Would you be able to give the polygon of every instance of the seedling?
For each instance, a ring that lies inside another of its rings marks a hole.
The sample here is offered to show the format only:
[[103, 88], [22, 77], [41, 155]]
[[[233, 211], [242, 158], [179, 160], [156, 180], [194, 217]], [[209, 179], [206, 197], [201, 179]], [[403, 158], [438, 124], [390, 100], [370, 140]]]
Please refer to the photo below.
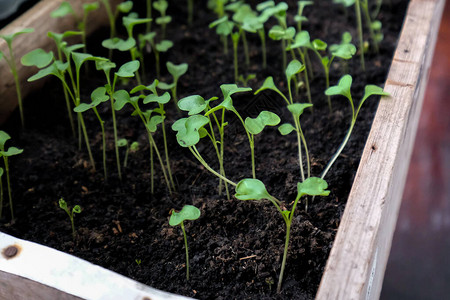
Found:
[[304, 16], [303, 15], [303, 11], [306, 6], [312, 5], [315, 3], [312, 1], [298, 1], [298, 10], [297, 14], [294, 18], [294, 19], [297, 23], [297, 32], [301, 32], [302, 30], [302, 23], [308, 21], [308, 18]]
[[99, 121], [101, 127], [102, 135], [102, 140], [103, 160], [104, 177], [105, 181], [107, 178], [106, 155], [106, 139], [104, 123], [98, 112], [97, 107], [100, 103], [107, 102], [110, 98], [106, 93], [107, 93], [106, 87], [99, 87], [94, 90], [91, 94], [91, 98], [92, 102], [90, 104], [82, 103], [75, 107], [74, 111], [78, 113], [82, 113], [90, 109], [92, 109], [97, 117]]
[[249, 138], [251, 152], [252, 170], [253, 178], [256, 178], [255, 155], [254, 150], [255, 136], [262, 132], [263, 129], [267, 126], [275, 126], [280, 123], [280, 119], [275, 113], [267, 111], [263, 111], [255, 118], [246, 117], [245, 122], [245, 126], [246, 130], [250, 133], [250, 140]]
[[286, 233], [284, 251], [282, 263], [277, 288], [278, 294], [281, 290], [282, 283], [288, 252], [290, 236], [290, 231], [296, 208], [301, 197], [309, 195], [310, 196], [329, 196], [330, 191], [326, 190], [328, 186], [325, 180], [315, 177], [308, 177], [305, 181], [297, 183], [297, 195], [290, 211], [286, 209], [282, 206], [280, 201], [268, 193], [264, 183], [256, 179], [244, 179], [239, 182], [235, 188], [236, 192], [235, 197], [240, 200], [268, 200], [277, 208], [286, 224]]
[[184, 239], [185, 248], [186, 256], [186, 279], [189, 280], [189, 255], [188, 250], [187, 237], [183, 221], [190, 220], [196, 220], [201, 216], [201, 211], [197, 207], [190, 205], [185, 205], [180, 212], [176, 212], [175, 210], [171, 210], [170, 214], [169, 225], [172, 226], [176, 226], [180, 225], [183, 233]]
[[177, 106], [178, 109], [178, 104], [177, 89], [178, 79], [187, 72], [188, 68], [188, 64], [187, 63], [183, 63], [178, 65], [176, 65], [171, 62], [167, 62], [166, 65], [168, 71], [172, 76], [174, 81], [170, 84], [166, 84], [162, 82], [158, 83], [158, 88], [166, 90], [170, 89], [171, 90], [172, 98]]
[[124, 168], [127, 167], [128, 157], [130, 152], [133, 153], [138, 151], [140, 146], [138, 142], [136, 141], [135, 141], [129, 145], [128, 141], [125, 139], [121, 139], [119, 140], [118, 141], [118, 147], [126, 147], [125, 156], [123, 166]]
[[294, 126], [287, 124], [282, 125], [279, 130], [283, 135], [288, 134], [293, 131], [295, 131], [297, 135], [298, 152], [300, 172], [302, 181], [306, 180], [305, 179], [302, 155], [302, 142], [305, 149], [306, 155], [308, 178], [310, 174], [310, 163], [308, 150], [306, 140], [301, 127], [299, 118], [305, 109], [312, 106], [312, 104], [304, 104], [294, 103], [292, 95], [291, 82], [294, 77], [299, 73], [304, 70], [304, 66], [298, 60], [292, 60], [286, 69], [285, 74], [287, 79], [287, 83], [289, 95], [289, 100], [275, 85], [272, 77], [268, 77], [260, 88], [254, 93], [256, 94], [267, 89], [275, 91], [277, 93], [286, 101], [288, 108], [293, 116], [294, 122]]
[[[152, 110], [142, 111], [139, 104], [139, 99], [144, 98], [144, 104], [152, 102], [156, 102], [161, 105], [167, 103], [170, 99], [170, 94], [166, 93], [159, 97], [156, 92], [157, 81], [155, 80], [152, 84], [146, 87], [141, 85], [133, 89], [130, 93], [137, 93], [146, 90], [152, 91], [152, 94], [147, 96], [143, 95], [131, 97], [127, 91], [123, 90], [116, 91], [114, 94], [115, 101], [114, 106], [115, 110], [120, 110], [127, 104], [131, 105], [134, 109], [133, 116], [139, 116], [147, 131], [150, 149], [151, 177], [151, 192], [154, 193], [154, 178], [153, 155], [153, 151], [155, 151], [162, 170], [165, 181], [169, 191], [171, 194], [175, 188], [170, 169], [167, 171], [152, 135], [157, 129], [157, 125], [163, 123], [165, 116], [164, 117], [165, 112], [160, 107]], [[166, 161], [166, 165], [170, 168], [170, 162], [168, 161], [167, 144], [165, 139]], [[158, 115], [152, 116], [153, 111], [159, 114]], [[170, 173], [170, 181], [167, 174]]]
[[[0, 154], [3, 158], [6, 174], [8, 193], [10, 210], [11, 214], [11, 219], [13, 223], [14, 221], [13, 202], [10, 182], [10, 178], [9, 165], [8, 157], [20, 154], [24, 151], [15, 147], [10, 147], [7, 149], [5, 148], [5, 144], [11, 137], [5, 132], [0, 130]], [[3, 203], [0, 203], [0, 219], [2, 214]], [[3, 191], [3, 188], [0, 189]], [[2, 168], [2, 172], [3, 174], [3, 170]], [[3, 196], [2, 199], [0, 200], [3, 200]]]
[[157, 76], [157, 78], [161, 78], [160, 71], [160, 53], [164, 53], [168, 51], [169, 49], [173, 47], [173, 42], [169, 40], [163, 40], [157, 43], [156, 40], [156, 32], [151, 32], [144, 35], [139, 35], [139, 49], [140, 53], [139, 57], [142, 58], [141, 63], [143, 63], [143, 53], [145, 45], [148, 43], [150, 44], [155, 56], [155, 64]]
[[[111, 0], [101, 0], [105, 7], [108, 16], [110, 27], [110, 39], [113, 39], [116, 35], [116, 27], [115, 25], [117, 17], [119, 13], [119, 12], [124, 13], [129, 13], [131, 10], [133, 6], [133, 1], [125, 1], [117, 5], [114, 14], [111, 8], [111, 6], [109, 2]], [[112, 49], [109, 49], [109, 57], [111, 60], [112, 56]]]
[[324, 178], [327, 173], [336, 160], [339, 156], [346, 145], [349, 139], [355, 124], [356, 120], [361, 108], [364, 103], [369, 97], [373, 95], [386, 96], [390, 96], [390, 94], [386, 92], [381, 88], [377, 86], [373, 85], [366, 85], [364, 94], [357, 107], [356, 110], [353, 101], [352, 97], [351, 92], [352, 77], [347, 74], [342, 77], [339, 81], [338, 85], [328, 88], [325, 92], [325, 94], [330, 96], [339, 95], [346, 97], [349, 101], [352, 111], [352, 117], [351, 121], [350, 126], [341, 144], [335, 153], [330, 160], [320, 177]]
[[121, 170], [120, 165], [120, 160], [118, 147], [118, 142], [117, 125], [115, 111], [114, 107], [115, 103], [115, 99], [114, 97], [116, 84], [118, 78], [130, 78], [134, 77], [140, 66], [139, 61], [134, 60], [126, 63], [121, 66], [118, 71], [114, 73], [113, 81], [110, 75], [111, 70], [117, 66], [109, 60], [100, 60], [96, 62], [96, 66], [97, 70], [101, 70], [104, 72], [107, 82], [105, 86], [106, 92], [111, 100], [111, 109], [113, 122], [114, 140], [116, 156], [116, 162], [118, 173], [120, 180], [122, 180]]
[[[224, 54], [228, 56], [228, 35], [230, 35], [231, 31], [230, 27], [229, 29], [229, 24], [218, 24], [218, 27], [216, 28], [216, 32], [221, 38], [223, 44]], [[222, 19], [225, 15], [225, 4], [229, 1], [227, 0], [212, 0], [208, 2], [208, 6], [211, 10], [212, 8], [216, 14], [218, 19], [217, 21]]]
[[167, 24], [171, 22], [172, 19], [171, 16], [166, 15], [166, 13], [168, 6], [168, 2], [165, 0], [157, 0], [157, 1], [153, 3], [153, 8], [154, 8], [160, 13], [160, 17], [156, 18], [156, 23], [160, 25], [161, 25], [162, 31], [162, 38], [164, 41], [166, 34], [166, 28]]
[[16, 88], [16, 92], [18, 101], [22, 128], [24, 128], [25, 124], [23, 112], [23, 108], [20, 83], [18, 76], [17, 68], [16, 64], [16, 60], [13, 49], [13, 40], [18, 36], [27, 33], [35, 32], [33, 28], [25, 28], [14, 33], [6, 35], [0, 35], [0, 38], [4, 39], [7, 44], [9, 52], [9, 58], [0, 50], [0, 61], [3, 56], [7, 63], [14, 78]]
[[86, 44], [86, 30], [87, 18], [89, 13], [99, 8], [99, 2], [85, 3], [82, 6], [83, 10], [83, 14], [81, 17], [77, 15], [69, 2], [65, 1], [60, 4], [58, 8], [51, 12], [50, 17], [57, 18], [64, 17], [68, 15], [72, 15], [76, 21], [77, 27], [81, 32], [84, 53], [87, 53]]
[[79, 205], [75, 205], [72, 209], [72, 210], [69, 209], [66, 202], [62, 197], [59, 201], [59, 207], [65, 211], [68, 215], [71, 223], [72, 231], [72, 237], [74, 241], [76, 238], [76, 234], [74, 222], [74, 214], [77, 213], [81, 213], [81, 208]]

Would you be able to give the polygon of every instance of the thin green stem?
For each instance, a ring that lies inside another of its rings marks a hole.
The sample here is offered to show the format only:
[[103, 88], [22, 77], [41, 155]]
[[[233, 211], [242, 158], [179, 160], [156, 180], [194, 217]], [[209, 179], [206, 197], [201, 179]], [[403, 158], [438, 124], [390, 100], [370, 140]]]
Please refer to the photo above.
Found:
[[193, 154], [200, 162], [206, 169], [212, 173], [226, 182], [234, 186], [238, 185], [237, 184], [220, 174], [213, 170], [203, 159], [195, 146], [192, 146], [188, 148]]
[[248, 68], [250, 64], [250, 60], [249, 53], [248, 45], [245, 32], [244, 30], [241, 30], [242, 39], [243, 43], [245, 58], [245, 63], [247, 67]]
[[308, 102], [312, 104], [312, 99], [311, 95], [310, 86], [309, 80], [307, 67], [305, 59], [305, 55], [303, 51], [299, 48], [298, 51], [299, 52], [302, 64], [305, 66], [304, 74], [305, 82], [307, 93]]
[[234, 77], [236, 84], [238, 81], [238, 77], [239, 73], [238, 68], [238, 39], [233, 39], [233, 52], [234, 70]]
[[[152, 18], [152, 1], [150, 0], [146, 0], [147, 9], [146, 16], [148, 19]], [[146, 33], [149, 33], [151, 30], [151, 22], [147, 22], [146, 27]]]
[[266, 69], [267, 67], [267, 53], [266, 46], [265, 31], [263, 27], [262, 29], [258, 30], [258, 33], [260, 37], [261, 41], [262, 57], [262, 61], [263, 69]]
[[300, 134], [303, 145], [304, 149], [305, 147], [305, 152], [307, 164], [307, 178], [311, 177], [310, 176], [310, 168], [311, 170], [310, 164], [309, 153], [305, 137], [303, 131], [302, 131], [300, 122], [298, 120], [298, 127]]
[[9, 169], [8, 158], [7, 156], [3, 156], [4, 160], [5, 170], [7, 180], [7, 184], [9, 201], [10, 210], [11, 214], [11, 219], [13, 223], [15, 219], [14, 217], [13, 204], [11, 187], [10, 182]]
[[302, 182], [305, 181], [305, 177], [304, 172], [302, 160], [301, 137], [301, 130], [299, 127], [299, 123], [295, 116], [293, 116], [296, 129], [297, 138], [298, 148], [298, 153], [300, 170]]
[[96, 107], [93, 107], [93, 110], [99, 121], [101, 127], [102, 135], [102, 148], [103, 162], [104, 176], [105, 182], [107, 179], [107, 175], [106, 156], [106, 144], [105, 131], [104, 122], [101, 118]]
[[154, 149], [159, 162], [160, 163], [164, 178], [170, 194], [172, 194], [172, 190], [171, 185], [169, 181], [168, 177], [162, 158], [154, 140], [150, 132], [148, 132], [149, 138], [150, 139]]
[[256, 172], [255, 159], [254, 142], [254, 135], [252, 134], [249, 136], [251, 137], [250, 142], [251, 155], [252, 169], [252, 175], [255, 180], [256, 178]]
[[169, 180], [171, 184], [174, 191], [176, 190], [174, 181], [172, 175], [171, 169], [169, 156], [168, 152], [168, 148], [166, 134], [165, 127], [165, 123], [163, 120], [162, 125], [163, 140], [164, 146], [165, 156], [167, 169]]
[[22, 128], [25, 128], [22, 99], [21, 93], [20, 82], [18, 77], [17, 68], [15, 60], [15, 56], [12, 49], [12, 41], [11, 43], [8, 43], [7, 42], [10, 56], [9, 60], [5, 58], [10, 67], [12, 73], [14, 78], [18, 102]]
[[378, 42], [375, 37], [374, 30], [373, 32], [371, 17], [368, 9], [368, 5], [367, 0], [362, 0], [361, 5], [362, 9], [364, 13], [366, 22], [366, 26], [368, 27], [371, 39], [372, 39], [373, 45], [376, 52], [377, 54], [379, 51]]
[[282, 263], [279, 278], [277, 288], [277, 293], [280, 293], [282, 284], [285, 267], [287, 258], [289, 244], [290, 234], [290, 222], [286, 222], [286, 233], [284, 249]]
[[73, 213], [71, 214], [68, 212], [71, 223], [72, 231], [72, 236], [74, 241], [76, 238], [76, 233], [75, 229], [74, 220]]
[[183, 222], [180, 223], [183, 232], [185, 248], [186, 256], [186, 277], [188, 281], [189, 279], [189, 257], [188, 250], [187, 237], [184, 226]]
[[151, 176], [151, 194], [154, 194], [154, 168], [153, 151], [153, 147], [152, 142], [149, 138], [150, 154], [150, 166], [151, 172], [150, 170]]
[[194, 0], [188, 0], [188, 25], [191, 26], [192, 26], [193, 20], [194, 2]]
[[365, 68], [364, 51], [363, 31], [362, 26], [361, 11], [360, 4], [360, 0], [355, 0], [355, 10], [357, 21], [357, 25], [360, 48], [360, 52], [361, 66], [363, 71], [365, 72]]

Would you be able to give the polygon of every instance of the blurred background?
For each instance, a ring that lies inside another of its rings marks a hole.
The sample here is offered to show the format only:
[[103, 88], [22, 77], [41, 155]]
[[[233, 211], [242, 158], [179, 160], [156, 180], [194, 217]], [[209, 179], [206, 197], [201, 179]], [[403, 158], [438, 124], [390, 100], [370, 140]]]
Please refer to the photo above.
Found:
[[382, 300], [450, 299], [450, 4], [447, 0], [443, 15], [420, 120], [418, 130], [399, 216], [386, 272], [381, 296]]

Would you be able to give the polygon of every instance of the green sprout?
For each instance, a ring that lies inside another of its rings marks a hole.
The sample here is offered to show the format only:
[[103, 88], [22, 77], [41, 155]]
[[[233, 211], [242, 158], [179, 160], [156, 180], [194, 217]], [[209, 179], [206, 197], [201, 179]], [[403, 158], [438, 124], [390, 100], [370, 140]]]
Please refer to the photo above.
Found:
[[390, 96], [390, 94], [386, 92], [381, 88], [377, 86], [373, 85], [366, 85], [365, 88], [364, 94], [358, 105], [355, 111], [355, 106], [352, 98], [351, 91], [352, 77], [347, 74], [342, 77], [339, 81], [338, 85], [332, 86], [325, 91], [325, 94], [330, 96], [339, 95], [346, 97], [349, 101], [352, 111], [352, 117], [351, 121], [350, 126], [341, 144], [335, 153], [330, 160], [326, 167], [321, 174], [321, 178], [324, 178], [327, 173], [336, 160], [339, 156], [346, 145], [349, 139], [356, 122], [356, 120], [362, 106], [367, 99], [368, 98], [373, 95], [386, 96]]
[[[217, 29], [216, 27], [216, 32], [221, 38], [223, 45], [224, 54], [228, 56], [228, 37], [231, 33], [231, 29], [226, 27], [229, 27], [229, 24], [225, 23], [223, 24], [218, 24]], [[225, 15], [225, 4], [229, 1], [227, 0], [210, 0], [212, 1], [208, 1], [208, 8], [213, 9], [216, 14], [218, 19], [217, 21], [221, 20]]]
[[127, 166], [128, 159], [129, 153], [133, 153], [138, 151], [140, 146], [139, 142], [135, 141], [131, 143], [131, 145], [129, 144], [127, 140], [123, 138], [123, 139], [118, 140], [118, 147], [126, 147], [125, 156], [123, 164], [123, 167], [126, 168]]
[[11, 34], [5, 35], [0, 34], [0, 38], [2, 38], [7, 44], [9, 52], [9, 58], [0, 50], [0, 61], [3, 57], [7, 63], [14, 78], [16, 88], [16, 92], [18, 101], [22, 128], [24, 128], [25, 124], [23, 112], [23, 108], [21, 90], [20, 83], [17, 70], [16, 60], [13, 49], [13, 40], [18, 36], [22, 34], [34, 32], [34, 28], [25, 28], [15, 32]]
[[303, 15], [303, 11], [306, 6], [312, 5], [315, 3], [312, 1], [306, 1], [302, 0], [304, 1], [298, 1], [298, 12], [294, 19], [297, 23], [297, 32], [301, 32], [302, 30], [302, 23], [308, 21], [308, 18], [304, 16]]
[[280, 122], [280, 118], [275, 113], [267, 111], [263, 111], [255, 118], [246, 117], [245, 122], [245, 126], [246, 130], [250, 133], [250, 140], [249, 138], [251, 152], [252, 170], [253, 178], [256, 178], [255, 155], [254, 148], [255, 136], [262, 132], [263, 129], [267, 126], [277, 126]]
[[77, 213], [81, 213], [81, 208], [79, 205], [75, 205], [72, 209], [72, 210], [69, 209], [66, 202], [62, 197], [59, 201], [59, 207], [65, 211], [68, 215], [71, 223], [72, 231], [72, 237], [74, 241], [76, 238], [76, 234], [74, 222], [74, 214]]
[[[153, 154], [154, 150], [160, 164], [167, 187], [170, 194], [175, 188], [175, 186], [171, 175], [167, 144], [164, 126], [165, 112], [162, 106], [170, 100], [170, 94], [167, 92], [161, 96], [157, 95], [156, 88], [158, 82], [156, 79], [151, 85], [145, 86], [141, 85], [134, 88], [131, 92], [132, 94], [146, 90], [153, 93], [147, 96], [142, 94], [139, 96], [130, 97], [130, 94], [125, 90], [119, 90], [114, 93], [114, 99], [116, 99], [114, 106], [115, 110], [120, 110], [127, 104], [131, 105], [134, 109], [133, 116], [138, 116], [143, 123], [147, 131], [150, 149], [151, 179], [151, 192], [154, 193], [154, 177]], [[156, 132], [158, 124], [162, 124], [166, 156], [166, 164], [168, 169], [167, 171], [159, 151], [153, 138], [153, 133]], [[144, 98], [143, 104], [147, 104], [151, 102], [158, 103], [159, 107], [157, 108], [144, 111], [140, 108], [139, 99]], [[157, 113], [157, 115], [152, 115], [153, 113]]]
[[106, 92], [108, 94], [111, 101], [111, 109], [113, 122], [114, 140], [116, 156], [116, 161], [117, 169], [120, 180], [122, 179], [120, 164], [119, 150], [117, 128], [117, 124], [115, 112], [115, 102], [116, 102], [114, 97], [117, 79], [122, 78], [129, 78], [134, 77], [140, 66], [139, 61], [136, 60], [128, 62], [122, 65], [117, 72], [114, 73], [113, 81], [111, 80], [110, 71], [117, 66], [109, 60], [100, 60], [96, 62], [96, 69], [104, 72], [107, 82], [105, 86]]
[[187, 2], [188, 19], [188, 25], [191, 26], [192, 26], [194, 13], [194, 0], [187, 0], [188, 4]]
[[[7, 149], [5, 149], [5, 144], [11, 137], [5, 132], [0, 130], [0, 156], [3, 157], [4, 165], [6, 173], [7, 184], [10, 210], [12, 223], [14, 221], [13, 204], [11, 187], [10, 182], [10, 174], [8, 157], [20, 154], [23, 152], [23, 149], [19, 149], [15, 147], [10, 147]], [[2, 192], [0, 206], [0, 219], [2, 215], [3, 202], [2, 204], [3, 198], [3, 187], [1, 187]], [[2, 171], [3, 174], [3, 168]]]
[[160, 82], [157, 88], [166, 89], [170, 89], [171, 91], [172, 97], [174, 100], [176, 105], [178, 105], [177, 88], [178, 83], [178, 79], [186, 73], [188, 69], [188, 65], [187, 63], [183, 63], [178, 65], [176, 65], [171, 62], [167, 62], [166, 65], [168, 72], [172, 75], [173, 79], [173, 80], [172, 84], [168, 85], [161, 85], [164, 83]]
[[[107, 39], [102, 42], [102, 46], [108, 49], [113, 50], [115, 49], [121, 51], [130, 51], [131, 60], [136, 60], [140, 54], [138, 48], [136, 41], [133, 35], [133, 30], [136, 25], [141, 24], [145, 24], [153, 20], [145, 18], [143, 19], [131, 16], [127, 16], [122, 18], [123, 25], [127, 31], [128, 39], [124, 40], [117, 37]], [[141, 84], [141, 79], [139, 73], [136, 73], [136, 79], [139, 85]]]
[[[155, 66], [156, 70], [157, 78], [161, 78], [160, 71], [160, 53], [164, 53], [168, 51], [169, 49], [173, 47], [173, 42], [169, 40], [163, 40], [159, 42], [156, 42], [156, 32], [150, 32], [144, 35], [139, 35], [139, 44], [140, 58], [143, 58], [143, 55], [142, 55], [144, 48], [147, 44], [148, 43], [151, 47], [155, 57]], [[141, 59], [141, 63], [143, 63], [143, 59]]]
[[110, 98], [106, 93], [107, 91], [105, 87], [97, 87], [91, 94], [91, 98], [92, 102], [88, 104], [86, 103], [81, 103], [73, 109], [78, 113], [82, 113], [90, 109], [92, 109], [97, 117], [101, 127], [102, 134], [103, 164], [104, 173], [104, 177], [105, 181], [107, 178], [106, 155], [106, 139], [104, 123], [98, 112], [97, 107], [100, 103], [107, 102]]
[[282, 282], [285, 269], [288, 252], [291, 226], [294, 218], [295, 210], [301, 197], [309, 195], [310, 196], [329, 196], [330, 191], [326, 190], [328, 186], [325, 180], [315, 177], [308, 177], [305, 181], [297, 183], [297, 195], [290, 211], [281, 206], [281, 202], [273, 196], [269, 194], [263, 182], [256, 179], [242, 179], [237, 185], [235, 189], [236, 192], [235, 197], [240, 200], [268, 200], [277, 208], [286, 224], [286, 233], [283, 258], [277, 287], [277, 293], [281, 291]]
[[84, 53], [87, 53], [86, 44], [86, 28], [87, 20], [89, 13], [99, 8], [99, 2], [86, 3], [82, 4], [83, 14], [81, 17], [76, 14], [72, 6], [69, 2], [65, 1], [60, 4], [58, 8], [51, 12], [50, 16], [53, 18], [59, 18], [64, 17], [71, 14], [74, 18], [77, 25], [78, 30], [80, 30], [82, 34], [81, 34]]
[[289, 124], [284, 124], [280, 126], [279, 130], [281, 134], [285, 135], [295, 131], [297, 136], [298, 152], [300, 172], [302, 181], [305, 181], [305, 174], [303, 166], [302, 149], [302, 144], [305, 149], [307, 165], [307, 170], [308, 178], [310, 175], [310, 165], [309, 154], [305, 137], [301, 128], [299, 117], [303, 114], [304, 109], [312, 107], [312, 104], [306, 104], [294, 103], [292, 95], [291, 82], [294, 77], [299, 73], [304, 70], [304, 66], [297, 60], [291, 61], [286, 69], [285, 74], [287, 79], [287, 83], [289, 95], [289, 99], [276, 87], [272, 77], [268, 77], [260, 88], [254, 93], [257, 94], [268, 89], [274, 91], [282, 97], [287, 104], [287, 106], [293, 117], [294, 121], [294, 126]]
[[[129, 13], [131, 10], [133, 6], [133, 1], [125, 1], [117, 5], [115, 12], [113, 12], [110, 4], [110, 0], [101, 0], [103, 4], [104, 5], [108, 16], [110, 27], [110, 39], [113, 39], [116, 35], [116, 27], [115, 25], [117, 17], [119, 13], [119, 12], [124, 13]], [[111, 60], [112, 54], [112, 49], [109, 49], [109, 57]]]
[[186, 256], [186, 279], [189, 280], [189, 255], [188, 250], [187, 237], [183, 221], [190, 220], [196, 220], [201, 216], [201, 211], [197, 207], [190, 205], [185, 205], [181, 211], [177, 212], [172, 209], [170, 213], [169, 226], [176, 226], [180, 225], [183, 233], [184, 239], [185, 248]]
[[167, 7], [168, 9], [168, 4], [167, 0], [157, 0], [157, 1], [153, 3], [153, 8], [154, 8], [160, 13], [160, 17], [156, 18], [156, 24], [161, 25], [162, 31], [162, 38], [164, 41], [166, 34], [166, 28], [167, 24], [171, 22], [172, 18], [171, 16], [166, 15]]

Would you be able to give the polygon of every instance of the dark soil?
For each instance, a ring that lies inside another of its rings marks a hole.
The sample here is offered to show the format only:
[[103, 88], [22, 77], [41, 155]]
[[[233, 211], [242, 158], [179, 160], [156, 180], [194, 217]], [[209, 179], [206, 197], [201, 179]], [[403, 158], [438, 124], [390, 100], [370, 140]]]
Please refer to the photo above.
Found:
[[[315, 294], [340, 221], [378, 101], [374, 98], [367, 101], [358, 119], [354, 133], [344, 151], [326, 178], [331, 194], [327, 197], [317, 197], [306, 213], [303, 204], [297, 210], [291, 233], [291, 241], [282, 293], [275, 293], [284, 245], [285, 225], [277, 210], [268, 202], [228, 200], [217, 192], [218, 180], [199, 164], [188, 150], [180, 147], [169, 127], [179, 116], [173, 105], [169, 105], [167, 128], [172, 168], [178, 191], [169, 196], [158, 165], [155, 194], [150, 193], [149, 149], [145, 129], [138, 119], [132, 116], [129, 107], [118, 113], [120, 137], [141, 142], [140, 150], [130, 155], [128, 168], [123, 169], [123, 182], [119, 181], [116, 171], [110, 108], [108, 102], [99, 110], [107, 125], [108, 180], [104, 181], [101, 162], [101, 135], [98, 123], [93, 113], [87, 112], [85, 116], [97, 167], [97, 173], [91, 173], [85, 148], [78, 150], [77, 140], [72, 137], [59, 82], [51, 79], [42, 90], [28, 97], [25, 104], [27, 130], [21, 130], [17, 112], [3, 128], [13, 136], [10, 144], [23, 148], [25, 153], [11, 159], [12, 183], [16, 223], [10, 224], [9, 208], [5, 206], [0, 228], [3, 232], [62, 250], [159, 289], [202, 299], [312, 299]], [[161, 59], [177, 63], [188, 62], [190, 71], [178, 81], [180, 97], [197, 94], [207, 98], [220, 94], [219, 84], [233, 82], [232, 55], [224, 56], [219, 38], [208, 26], [215, 16], [206, 9], [206, 2], [196, 3], [195, 27], [188, 28], [184, 1], [172, 1], [169, 12], [174, 18], [168, 29], [168, 35], [174, 42], [174, 47]], [[347, 100], [338, 97], [332, 98], [334, 110], [329, 114], [324, 92], [325, 82], [319, 65], [314, 62], [316, 78], [312, 81], [314, 113], [308, 111], [301, 118], [311, 155], [312, 175], [318, 176], [339, 145], [350, 123], [351, 111]], [[274, 127], [269, 129], [256, 138], [257, 177], [265, 183], [270, 193], [290, 206], [296, 195], [296, 185], [300, 178], [295, 135], [281, 136]], [[385, 39], [381, 45], [380, 54], [370, 53], [366, 55], [367, 73], [361, 72], [357, 55], [348, 65], [354, 80], [353, 87], [354, 99], [360, 99], [366, 82], [383, 86], [408, 1], [393, 0], [380, 13]], [[355, 37], [353, 7], [345, 17], [344, 10], [328, 1], [317, 1], [315, 5], [304, 10], [310, 21], [303, 26], [314, 38], [321, 38], [330, 44], [339, 42], [343, 31], [350, 31]], [[230, 116], [226, 137], [225, 167], [228, 177], [236, 182], [251, 175], [250, 152], [240, 124]], [[268, 69], [262, 71], [258, 37], [248, 35], [251, 57], [250, 73], [257, 73], [257, 79], [248, 83], [255, 91], [269, 75], [274, 76], [276, 84], [286, 93], [279, 44], [268, 39]], [[281, 98], [271, 93], [263, 93], [257, 96], [248, 93], [234, 96], [234, 103], [243, 116], [255, 116], [263, 109], [275, 111], [290, 123], [290, 117]], [[168, 226], [169, 213], [172, 208], [181, 209], [184, 204], [193, 204], [201, 209], [202, 215], [197, 221], [186, 223], [191, 261], [191, 280], [186, 282], [184, 252], [181, 229]], [[78, 237], [73, 242], [68, 217], [57, 205], [61, 196], [72, 206], [79, 203], [83, 210], [75, 219]], [[94, 88], [104, 84], [104, 75], [92, 71], [83, 84], [86, 100]], [[108, 55], [97, 44], [109, 34], [104, 28], [88, 41], [91, 54]], [[216, 159], [207, 142], [201, 142], [198, 149], [209, 163], [217, 169]], [[338, 60], [332, 67], [331, 84], [335, 85], [342, 74]], [[153, 57], [150, 53], [146, 58], [148, 69], [147, 78], [155, 78]], [[119, 65], [128, 59], [128, 54], [116, 53], [114, 59]], [[289, 1], [291, 25], [297, 1]], [[162, 152], [162, 138], [160, 130], [154, 135]], [[163, 67], [163, 81], [171, 82]], [[303, 92], [297, 101], [307, 102]], [[245, 64], [240, 52], [241, 68]]]

